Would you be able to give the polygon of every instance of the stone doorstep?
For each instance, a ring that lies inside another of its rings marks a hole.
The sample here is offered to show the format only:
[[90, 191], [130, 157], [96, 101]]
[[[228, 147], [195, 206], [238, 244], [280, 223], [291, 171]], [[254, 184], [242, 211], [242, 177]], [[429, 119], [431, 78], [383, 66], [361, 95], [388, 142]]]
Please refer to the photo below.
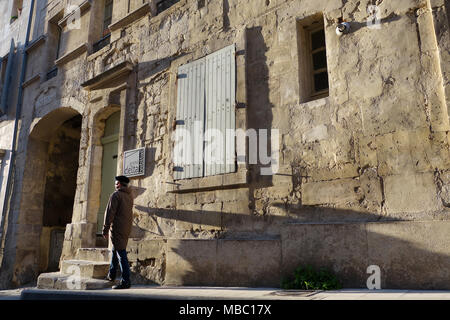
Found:
[[96, 290], [100, 289], [109, 288], [112, 286], [112, 283], [106, 280], [95, 279], [91, 278], [83, 277], [78, 278], [76, 282], [72, 275], [60, 273], [59, 271], [54, 273], [44, 273], [38, 276], [37, 287], [39, 289], [73, 290]]
[[109, 262], [103, 262], [83, 260], [63, 260], [61, 268], [61, 273], [65, 274], [74, 275], [82, 277], [98, 279], [104, 279], [108, 273], [109, 267]]
[[100, 262], [109, 262], [111, 257], [111, 251], [107, 248], [80, 248], [77, 250], [77, 254], [76, 256], [77, 260], [84, 260]]

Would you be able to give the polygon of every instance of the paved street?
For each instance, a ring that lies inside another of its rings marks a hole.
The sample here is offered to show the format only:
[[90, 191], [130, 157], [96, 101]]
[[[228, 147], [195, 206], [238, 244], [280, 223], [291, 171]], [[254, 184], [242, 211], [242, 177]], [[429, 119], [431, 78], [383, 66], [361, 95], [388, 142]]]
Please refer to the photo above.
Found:
[[450, 300], [450, 291], [400, 290], [379, 290], [357, 289], [347, 289], [332, 291], [315, 291], [281, 290], [277, 288], [253, 288], [231, 287], [175, 287], [153, 286], [135, 286], [129, 289], [119, 291], [110, 289], [96, 290], [78, 290], [74, 291], [62, 290], [39, 290], [35, 288], [24, 288], [12, 290], [4, 290], [0, 291], [0, 300], [80, 300], [141, 300], [145, 299], [152, 300]]

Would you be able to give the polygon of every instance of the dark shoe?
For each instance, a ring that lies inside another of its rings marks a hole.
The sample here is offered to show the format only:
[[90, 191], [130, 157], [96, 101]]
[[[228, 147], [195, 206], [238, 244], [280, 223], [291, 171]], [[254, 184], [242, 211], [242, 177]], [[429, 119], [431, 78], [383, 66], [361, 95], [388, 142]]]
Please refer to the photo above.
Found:
[[113, 289], [127, 289], [131, 287], [130, 283], [121, 283], [118, 285], [116, 285], [111, 288]]

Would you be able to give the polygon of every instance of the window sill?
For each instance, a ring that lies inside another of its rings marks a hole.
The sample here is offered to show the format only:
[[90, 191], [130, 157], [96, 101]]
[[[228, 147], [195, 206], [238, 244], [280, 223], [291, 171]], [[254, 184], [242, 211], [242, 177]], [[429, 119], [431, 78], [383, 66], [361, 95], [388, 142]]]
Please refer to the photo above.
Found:
[[170, 183], [167, 192], [170, 193], [185, 193], [192, 192], [207, 191], [221, 189], [236, 188], [246, 186], [248, 185], [247, 176], [247, 169], [238, 169], [238, 172], [198, 178], [194, 178], [181, 180], [175, 180], [174, 182]]
[[80, 56], [85, 52], [87, 51], [87, 45], [85, 42], [78, 47], [55, 61], [55, 65], [59, 66], [68, 62], [69, 61], [74, 59]]
[[301, 102], [300, 105], [304, 107], [311, 108], [320, 107], [325, 105], [329, 103], [329, 96], [325, 96], [327, 97], [317, 98], [314, 100], [310, 100], [305, 102]]
[[100, 88], [112, 80], [126, 75], [130, 73], [133, 69], [133, 65], [130, 61], [125, 61], [107, 70], [87, 81], [81, 84], [84, 89], [89, 91], [91, 90], [95, 90]]
[[23, 88], [27, 87], [33, 83], [34, 82], [40, 79], [40, 75], [38, 74], [36, 74], [36, 75], [30, 78], [23, 82], [22, 87]]
[[148, 14], [151, 10], [150, 9], [150, 3], [145, 3], [145, 4], [130, 13], [116, 22], [112, 23], [107, 27], [112, 31], [110, 32], [117, 30], [126, 26], [133, 22], [134, 22]]
[[46, 40], [46, 36], [44, 35], [42, 35], [31, 43], [29, 44], [25, 50], [28, 53], [33, 50], [37, 48], [43, 44]]

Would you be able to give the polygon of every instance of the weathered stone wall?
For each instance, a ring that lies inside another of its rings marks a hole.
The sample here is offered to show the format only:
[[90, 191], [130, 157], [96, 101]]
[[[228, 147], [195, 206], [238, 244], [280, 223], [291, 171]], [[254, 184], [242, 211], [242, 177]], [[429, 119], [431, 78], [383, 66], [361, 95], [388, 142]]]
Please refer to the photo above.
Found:
[[[448, 214], [450, 173], [449, 153], [448, 4], [437, 0], [378, 1], [380, 29], [369, 29], [367, 8], [373, 1], [242, 0], [206, 1], [202, 8], [197, 1], [181, 1], [157, 16], [149, 13], [126, 24], [127, 14], [140, 7], [134, 2], [128, 12], [124, 1], [116, 1], [112, 22], [122, 24], [112, 31], [111, 44], [95, 53], [88, 50], [59, 65], [58, 76], [48, 81], [34, 82], [27, 90], [30, 112], [26, 116], [24, 128], [60, 107], [76, 109], [83, 117], [77, 185], [72, 224], [67, 227], [63, 257], [72, 257], [78, 247], [93, 245], [100, 183], [101, 151], [98, 141], [102, 134], [102, 121], [119, 108], [121, 112], [120, 151], [146, 147], [146, 174], [131, 183], [135, 193], [134, 227], [129, 246], [134, 281], [167, 284], [242, 285], [276, 285], [300, 263], [330, 267], [344, 279], [346, 286], [365, 287], [367, 265], [378, 264], [382, 269], [382, 285], [388, 287], [449, 288]], [[236, 101], [246, 107], [236, 109], [237, 128], [278, 129], [280, 133], [279, 150], [279, 172], [272, 176], [260, 176], [261, 165], [239, 165], [237, 173], [177, 181], [173, 180], [172, 155], [174, 144], [171, 138], [176, 111], [176, 74], [179, 66], [202, 57], [231, 44], [236, 44], [237, 84]], [[328, 97], [304, 103], [299, 63], [302, 58], [298, 42], [299, 24], [316, 13], [324, 13], [328, 70], [330, 88]], [[88, 91], [80, 86], [127, 61], [134, 65], [130, 74]], [[86, 40], [89, 49], [93, 41], [86, 33], [94, 28], [92, 19], [100, 17], [100, 9], [93, 4], [81, 31], [66, 43], [68, 53]], [[351, 23], [350, 33], [338, 38], [334, 30], [340, 18]], [[49, 1], [49, 8], [57, 8], [56, 1]], [[54, 90], [55, 99], [44, 100]]]

